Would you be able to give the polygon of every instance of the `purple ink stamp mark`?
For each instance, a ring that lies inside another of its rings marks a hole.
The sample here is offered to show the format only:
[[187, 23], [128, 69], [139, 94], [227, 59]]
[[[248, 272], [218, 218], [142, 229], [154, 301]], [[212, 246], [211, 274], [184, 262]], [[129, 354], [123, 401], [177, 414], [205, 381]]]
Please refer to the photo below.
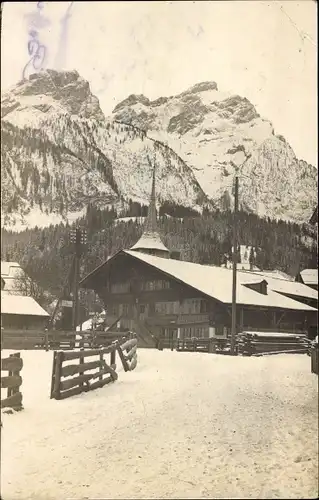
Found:
[[46, 55], [46, 49], [45, 45], [41, 44], [38, 37], [39, 35], [37, 28], [43, 28], [51, 24], [50, 21], [42, 16], [41, 12], [44, 8], [44, 2], [37, 2], [37, 12], [27, 15], [27, 20], [30, 27], [28, 34], [30, 38], [29, 39], [27, 45], [28, 55], [31, 56], [29, 60], [25, 66], [23, 70], [23, 79], [26, 79], [28, 70], [33, 70], [38, 71], [43, 69]]

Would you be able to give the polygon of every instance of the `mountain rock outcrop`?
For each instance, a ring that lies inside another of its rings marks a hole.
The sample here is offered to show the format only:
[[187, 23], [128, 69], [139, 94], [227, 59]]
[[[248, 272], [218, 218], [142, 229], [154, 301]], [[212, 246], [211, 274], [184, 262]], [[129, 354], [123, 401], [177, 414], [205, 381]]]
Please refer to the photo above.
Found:
[[317, 169], [304, 161], [297, 159], [291, 147], [282, 136], [276, 135], [271, 122], [259, 116], [255, 108], [246, 98], [221, 92], [215, 82], [204, 82], [194, 86], [178, 95], [151, 101], [143, 96], [131, 96], [117, 105], [113, 112], [114, 120], [134, 125], [147, 132], [148, 136], [158, 139], [172, 147], [191, 168], [204, 191], [222, 210], [232, 203], [232, 188], [235, 175], [240, 177], [240, 205], [246, 210], [256, 212], [260, 215], [303, 222], [311, 215], [317, 200]]
[[156, 163], [157, 187], [159, 195], [158, 201], [173, 201], [185, 206], [201, 208], [206, 198], [190, 167], [185, 164], [176, 153], [166, 146], [147, 137], [144, 132], [130, 125], [120, 124], [104, 117], [97, 98], [91, 94], [89, 84], [75, 72], [59, 72], [48, 70], [32, 76], [2, 96], [1, 151], [2, 201], [2, 225], [17, 230], [24, 227], [40, 226], [75, 219], [83, 214], [88, 204], [93, 203], [101, 208], [109, 205], [120, 206], [129, 200], [147, 202], [150, 193], [153, 164]]

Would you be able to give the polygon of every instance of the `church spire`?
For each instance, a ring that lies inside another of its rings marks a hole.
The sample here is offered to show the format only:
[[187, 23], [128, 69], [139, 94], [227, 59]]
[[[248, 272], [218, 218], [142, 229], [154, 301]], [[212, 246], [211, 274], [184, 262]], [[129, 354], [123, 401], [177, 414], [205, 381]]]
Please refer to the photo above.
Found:
[[157, 223], [156, 198], [156, 189], [155, 184], [156, 174], [155, 161], [154, 164], [152, 178], [152, 187], [148, 213], [145, 223], [143, 233], [141, 237], [138, 241], [131, 249], [157, 256], [169, 258], [169, 251], [162, 242], [159, 233]]
[[156, 199], [155, 182], [155, 176], [156, 168], [154, 163], [154, 165], [152, 179], [152, 187], [150, 201], [148, 211], [148, 215], [145, 224], [144, 229], [144, 233], [149, 233], [156, 232], [158, 231], [157, 222]]

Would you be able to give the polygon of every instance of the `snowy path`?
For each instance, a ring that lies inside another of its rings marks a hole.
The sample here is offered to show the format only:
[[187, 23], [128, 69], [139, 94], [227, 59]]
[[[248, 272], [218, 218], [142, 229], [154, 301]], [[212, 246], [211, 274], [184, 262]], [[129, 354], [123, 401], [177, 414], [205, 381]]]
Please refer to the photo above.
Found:
[[310, 358], [303, 355], [283, 355], [264, 358], [233, 358], [208, 354], [147, 350], [140, 350], [137, 370], [131, 373], [120, 372], [118, 381], [101, 389], [62, 401], [49, 400], [49, 390], [53, 353], [24, 351], [23, 386], [25, 410], [16, 415], [3, 415], [2, 446], [2, 500], [28, 499], [39, 500], [57, 499], [112, 498], [313, 498], [318, 494], [318, 443], [317, 377], [310, 373]]

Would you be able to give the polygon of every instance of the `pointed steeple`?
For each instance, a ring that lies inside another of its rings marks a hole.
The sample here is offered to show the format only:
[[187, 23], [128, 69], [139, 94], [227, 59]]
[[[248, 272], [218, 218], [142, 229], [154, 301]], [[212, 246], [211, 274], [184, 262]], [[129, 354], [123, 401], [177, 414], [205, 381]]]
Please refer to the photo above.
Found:
[[157, 223], [156, 198], [155, 181], [155, 162], [154, 164], [152, 180], [152, 187], [150, 200], [148, 212], [148, 215], [145, 222], [143, 234], [136, 244], [131, 247], [131, 250], [141, 251], [140, 252], [158, 256], [160, 257], [169, 258], [169, 251], [162, 242], [159, 233]]

